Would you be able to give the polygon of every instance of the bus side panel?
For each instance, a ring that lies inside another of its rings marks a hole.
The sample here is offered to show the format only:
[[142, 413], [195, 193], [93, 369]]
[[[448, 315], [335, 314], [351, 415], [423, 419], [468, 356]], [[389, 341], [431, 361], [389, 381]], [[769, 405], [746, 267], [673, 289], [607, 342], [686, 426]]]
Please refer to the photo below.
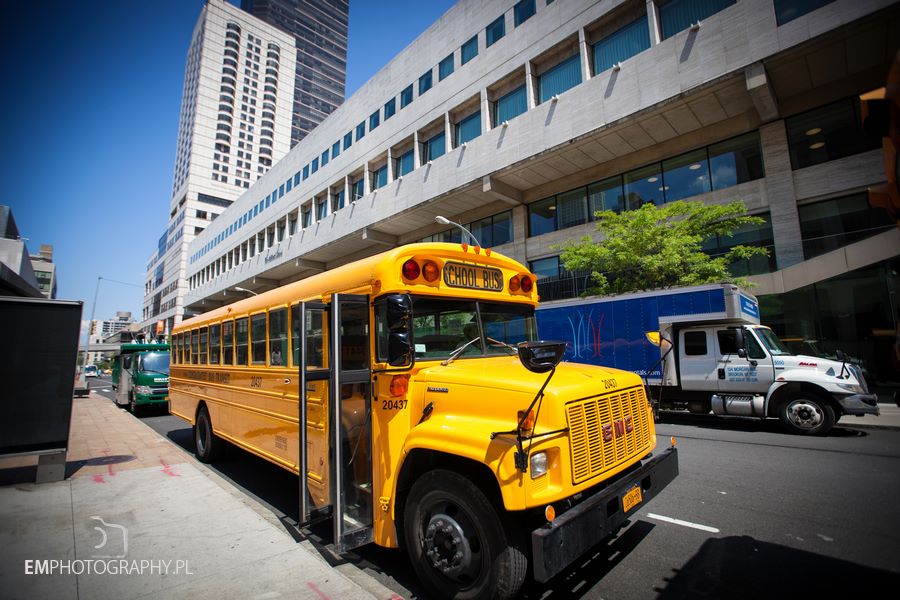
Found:
[[199, 402], [199, 393], [198, 386], [193, 382], [185, 378], [185, 367], [171, 367], [170, 373], [169, 396], [169, 412], [186, 420], [194, 425], [196, 413]]

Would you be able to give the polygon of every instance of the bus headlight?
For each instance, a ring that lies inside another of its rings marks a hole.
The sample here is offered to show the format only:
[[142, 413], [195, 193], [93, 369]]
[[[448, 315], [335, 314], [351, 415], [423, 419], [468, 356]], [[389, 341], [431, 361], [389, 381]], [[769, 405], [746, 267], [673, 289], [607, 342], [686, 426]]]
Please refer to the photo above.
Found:
[[530, 456], [530, 466], [531, 478], [535, 479], [546, 474], [548, 470], [548, 458], [546, 452], [538, 452]]
[[148, 386], [139, 385], [134, 388], [135, 389], [135, 393], [142, 395], [150, 395], [152, 392], [150, 387]]

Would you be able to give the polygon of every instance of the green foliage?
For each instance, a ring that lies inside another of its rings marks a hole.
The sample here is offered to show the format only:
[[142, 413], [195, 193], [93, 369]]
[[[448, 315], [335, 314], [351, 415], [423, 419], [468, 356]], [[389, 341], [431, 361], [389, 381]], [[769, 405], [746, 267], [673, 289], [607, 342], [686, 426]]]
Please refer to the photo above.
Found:
[[746, 215], [744, 202], [738, 201], [725, 205], [706, 205], [701, 202], [678, 201], [659, 206], [645, 204], [638, 209], [623, 212], [601, 211], [596, 213], [598, 230], [605, 235], [603, 241], [594, 243], [588, 235], [577, 241], [569, 241], [556, 248], [562, 250], [561, 261], [568, 271], [590, 271], [595, 285], [587, 294], [621, 293], [720, 282], [729, 282], [748, 287], [748, 281], [729, 272], [728, 265], [735, 261], [769, 253], [763, 248], [736, 246], [722, 256], [712, 258], [701, 250], [703, 242], [713, 236], [729, 236], [741, 226], [764, 223], [763, 219]]

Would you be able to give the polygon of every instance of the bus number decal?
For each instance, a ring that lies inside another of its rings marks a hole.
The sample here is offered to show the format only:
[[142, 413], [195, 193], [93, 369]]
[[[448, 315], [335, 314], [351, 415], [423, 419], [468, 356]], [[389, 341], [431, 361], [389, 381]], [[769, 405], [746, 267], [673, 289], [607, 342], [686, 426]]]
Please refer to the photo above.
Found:
[[396, 400], [382, 400], [382, 410], [401, 410], [407, 407], [408, 400], [404, 399], [398, 399]]
[[261, 388], [262, 386], [262, 378], [260, 377], [251, 377], [250, 382], [250, 386], [256, 388]]

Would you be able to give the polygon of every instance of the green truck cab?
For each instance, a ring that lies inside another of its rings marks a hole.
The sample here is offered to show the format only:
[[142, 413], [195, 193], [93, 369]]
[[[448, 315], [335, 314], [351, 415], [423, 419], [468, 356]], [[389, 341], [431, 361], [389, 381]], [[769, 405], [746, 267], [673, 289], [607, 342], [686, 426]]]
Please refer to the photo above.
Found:
[[112, 378], [112, 385], [116, 392], [115, 401], [117, 405], [127, 407], [136, 414], [144, 407], [154, 405], [165, 405], [168, 401], [169, 371], [170, 357], [168, 344], [160, 343], [127, 343], [121, 345], [113, 361]]

